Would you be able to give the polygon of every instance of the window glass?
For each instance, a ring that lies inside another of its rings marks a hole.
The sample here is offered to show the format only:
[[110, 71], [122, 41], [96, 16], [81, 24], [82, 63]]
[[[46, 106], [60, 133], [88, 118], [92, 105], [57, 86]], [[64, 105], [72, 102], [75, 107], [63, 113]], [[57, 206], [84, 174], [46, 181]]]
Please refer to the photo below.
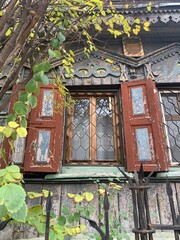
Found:
[[67, 141], [65, 152], [66, 157], [66, 163], [78, 163], [89, 164], [89, 162], [96, 163], [117, 161], [117, 156], [119, 148], [119, 120], [117, 108], [117, 98], [115, 94], [111, 93], [96, 93], [86, 93], [82, 94], [78, 93], [73, 95], [75, 103], [72, 108], [68, 109], [67, 122], [67, 133], [66, 137]]
[[180, 96], [178, 92], [173, 91], [169, 92], [163, 91], [161, 93], [161, 103], [163, 111], [165, 121], [164, 122], [165, 127], [165, 131], [167, 135], [167, 146], [169, 149], [170, 158], [172, 162], [180, 162]]

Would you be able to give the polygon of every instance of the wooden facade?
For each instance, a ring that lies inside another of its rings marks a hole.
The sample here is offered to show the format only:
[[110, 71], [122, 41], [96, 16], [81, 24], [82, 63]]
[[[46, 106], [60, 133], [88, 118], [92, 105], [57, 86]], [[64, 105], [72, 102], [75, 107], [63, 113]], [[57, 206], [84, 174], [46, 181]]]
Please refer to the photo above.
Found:
[[[160, 98], [157, 91], [161, 91], [166, 92], [170, 90], [176, 93], [180, 91], [180, 34], [179, 30], [180, 24], [180, 6], [179, 1], [154, 1], [159, 8], [154, 8], [151, 13], [141, 9], [141, 4], [145, 1], [134, 1], [140, 3], [139, 8], [121, 11], [127, 16], [129, 21], [133, 21], [134, 16], [138, 16], [142, 23], [148, 19], [152, 22], [149, 33], [143, 31], [137, 36], [141, 39], [141, 44], [138, 55], [124, 54], [127, 49], [128, 45], [124, 46], [123, 40], [121, 37], [114, 39], [106, 33], [99, 34], [98, 52], [91, 53], [89, 58], [83, 54], [82, 49], [74, 45], [71, 46], [76, 52], [74, 68], [75, 69], [74, 78], [64, 78], [63, 83], [69, 90], [73, 92], [94, 90], [96, 92], [101, 89], [104, 91], [118, 89], [118, 94], [122, 90], [121, 96], [126, 99], [123, 103], [121, 98], [120, 101], [118, 131], [115, 136], [120, 138], [116, 143], [116, 148], [120, 152], [116, 153], [118, 161], [114, 164], [97, 166], [88, 164], [70, 164], [69, 157], [72, 153], [71, 149], [68, 157], [64, 154], [66, 150], [65, 140], [67, 125], [69, 120], [66, 119], [66, 112], [61, 115], [56, 114], [52, 117], [52, 113], [49, 107], [51, 104], [49, 88], [44, 86], [47, 95], [42, 96], [43, 92], [41, 92], [39, 98], [45, 99], [43, 101], [39, 100], [40, 106], [31, 112], [29, 123], [29, 129], [38, 130], [46, 130], [45, 137], [47, 141], [43, 148], [45, 153], [33, 151], [33, 142], [37, 141], [37, 133], [31, 132], [25, 148], [25, 162], [20, 164], [24, 168], [25, 176], [25, 190], [38, 192], [43, 189], [47, 189], [53, 192], [53, 208], [56, 214], [59, 216], [63, 205], [73, 209], [72, 201], [67, 198], [67, 193], [82, 193], [84, 190], [93, 192], [97, 192], [99, 187], [98, 183], [92, 182], [98, 179], [102, 182], [108, 182], [109, 178], [122, 180], [122, 184], [123, 189], [115, 195], [110, 207], [112, 216], [122, 212], [122, 216], [119, 219], [126, 231], [130, 233], [134, 226], [133, 217], [132, 198], [130, 190], [122, 175], [113, 172], [119, 160], [120, 166], [131, 172], [138, 169], [140, 164], [137, 158], [137, 145], [134, 143], [135, 139], [134, 126], [146, 126], [150, 135], [153, 132], [155, 136], [150, 151], [153, 157], [153, 161], [149, 162], [145, 162], [146, 171], [155, 171], [150, 184], [151, 187], [148, 192], [152, 223], [157, 224], [168, 224], [172, 223], [171, 215], [167, 197], [165, 193], [166, 189], [165, 179], [167, 174], [170, 180], [171, 185], [174, 190], [173, 198], [177, 204], [177, 193], [180, 192], [180, 156], [175, 162], [171, 161], [171, 155], [165, 134], [166, 130], [160, 132], [157, 126], [162, 122]], [[143, 91], [148, 93], [145, 105], [145, 112], [137, 119], [133, 120], [132, 111], [128, 99], [129, 93], [127, 89], [137, 83], [140, 85], [144, 84]], [[5, 240], [38, 237], [37, 231], [26, 226], [20, 225], [14, 228], [9, 225], [4, 231], [0, 232], [0, 239]], [[56, 61], [52, 63], [52, 70], [57, 72], [62, 71], [60, 62]], [[45, 199], [39, 199], [37, 200], [28, 200], [29, 205], [41, 204], [45, 206]], [[92, 217], [96, 218], [97, 214], [101, 212], [96, 198], [93, 203], [96, 209], [96, 214]], [[50, 159], [46, 151], [49, 146], [57, 161]], [[91, 123], [92, 143], [95, 135], [95, 126]], [[91, 153], [93, 163], [96, 147], [91, 143], [92, 148]], [[24, 67], [21, 75], [22, 79], [28, 72], [28, 68]], [[120, 8], [119, 1], [113, 1], [116, 6]], [[146, 79], [152, 79], [148, 86]], [[114, 63], [112, 64], [106, 59], [111, 59]], [[36, 175], [29, 174], [29, 172], [36, 172]], [[179, 149], [180, 147], [179, 139], [177, 143]], [[127, 215], [127, 221], [122, 217]], [[149, 118], [149, 111], [153, 116]], [[124, 115], [121, 114], [124, 106]], [[38, 155], [39, 162], [35, 159]], [[58, 100], [58, 96], [55, 96], [55, 100]], [[47, 174], [52, 171], [55, 174]], [[124, 125], [119, 123], [123, 122], [124, 117]], [[88, 230], [92, 231], [89, 225]], [[176, 207], [178, 212], [178, 203]], [[39, 144], [41, 140], [39, 137]]]

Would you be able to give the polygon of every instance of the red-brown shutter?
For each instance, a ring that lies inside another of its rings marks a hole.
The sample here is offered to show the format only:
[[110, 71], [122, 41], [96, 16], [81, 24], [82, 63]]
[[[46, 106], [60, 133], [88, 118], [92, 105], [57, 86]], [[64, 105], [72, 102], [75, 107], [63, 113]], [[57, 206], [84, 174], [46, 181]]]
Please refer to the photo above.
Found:
[[[53, 85], [49, 85], [47, 86], [40, 86], [40, 93], [38, 97], [38, 104], [36, 108], [32, 110], [29, 117], [28, 130], [28, 135], [27, 144], [25, 152], [24, 172], [59, 172], [62, 158], [62, 147], [63, 125], [63, 106], [56, 110], [57, 104], [62, 104], [63, 99], [57, 91], [59, 90]], [[50, 94], [49, 99], [46, 95]], [[53, 94], [52, 101], [50, 99]], [[51, 104], [53, 100], [53, 107]]]
[[[6, 163], [1, 157], [0, 160], [0, 167], [1, 169], [6, 167], [6, 166], [11, 164], [12, 160], [11, 157], [12, 159], [12, 150], [8, 142], [8, 139], [6, 138], [5, 137], [3, 141], [2, 145], [3, 143], [3, 148], [5, 152], [5, 157]], [[9, 104], [8, 114], [11, 114], [13, 111], [13, 107], [18, 98], [18, 93], [14, 95], [10, 101]], [[12, 88], [12, 93], [14, 92], [17, 87], [17, 85], [14, 85], [13, 90]]]
[[127, 165], [127, 170], [130, 171], [139, 170], [140, 164], [143, 163], [144, 171], [167, 171], [169, 167], [168, 155], [162, 128], [162, 120], [160, 106], [158, 96], [158, 92], [155, 86], [155, 84], [150, 78], [145, 80], [141, 80], [130, 82], [122, 83], [121, 91], [122, 97], [123, 116], [125, 144]]

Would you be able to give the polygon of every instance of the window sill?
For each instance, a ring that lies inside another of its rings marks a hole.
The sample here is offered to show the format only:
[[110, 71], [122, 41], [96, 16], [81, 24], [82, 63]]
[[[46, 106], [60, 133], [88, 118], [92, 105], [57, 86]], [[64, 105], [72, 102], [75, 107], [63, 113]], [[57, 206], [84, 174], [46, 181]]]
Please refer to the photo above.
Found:
[[[55, 174], [49, 174], [45, 176], [45, 180], [52, 180], [75, 181], [84, 181], [82, 180], [89, 181], [93, 181], [99, 179], [105, 180], [109, 178], [115, 178], [125, 179], [121, 172], [119, 171], [117, 167], [108, 167], [102, 166], [104, 167], [95, 166], [91, 167], [87, 166], [63, 166], [62, 169], [61, 173]], [[120, 168], [124, 171], [125, 169], [122, 167]]]
[[[126, 180], [124, 176], [122, 174], [118, 169], [117, 167], [103, 167], [95, 166], [91, 167], [85, 166], [63, 166], [62, 169], [61, 173], [53, 174], [49, 174], [45, 176], [45, 180], [48, 181], [50, 180], [64, 182], [85, 182], [91, 182], [97, 180], [102, 180], [104, 181], [110, 179], [108, 178], [113, 178], [114, 180], [117, 178], [123, 180], [121, 181]], [[158, 172], [155, 177], [151, 177], [151, 182], [157, 182], [166, 181], [166, 177], [167, 177], [171, 180], [180, 181], [180, 168], [178, 167], [171, 167], [169, 171], [170, 172]], [[131, 173], [126, 172], [126, 174], [130, 176], [130, 177], [134, 175]], [[126, 170], [122, 167], [120, 168], [124, 171]]]

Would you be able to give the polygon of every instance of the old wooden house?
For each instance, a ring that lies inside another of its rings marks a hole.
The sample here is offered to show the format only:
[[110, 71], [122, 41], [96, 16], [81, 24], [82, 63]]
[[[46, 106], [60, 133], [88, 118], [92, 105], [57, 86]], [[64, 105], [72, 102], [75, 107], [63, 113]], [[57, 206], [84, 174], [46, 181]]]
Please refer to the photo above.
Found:
[[[15, 164], [20, 165], [25, 174], [25, 189], [32, 191], [40, 191], [44, 189], [49, 189], [54, 192], [53, 201], [53, 208], [58, 216], [63, 205], [72, 206], [72, 201], [66, 197], [67, 193], [80, 193], [84, 191], [97, 191], [99, 182], [108, 182], [110, 178], [115, 181], [122, 180], [123, 190], [115, 195], [111, 207], [111, 214], [116, 214], [120, 211], [126, 213], [128, 220], [121, 219], [122, 225], [130, 232], [134, 225], [133, 221], [132, 200], [130, 191], [124, 177], [116, 167], [120, 167], [128, 174], [139, 168], [142, 162], [146, 173], [154, 171], [150, 182], [149, 197], [152, 222], [167, 224], [171, 222], [171, 215], [166, 194], [165, 180], [167, 175], [175, 192], [176, 193], [180, 190], [180, 78], [180, 5], [178, 0], [165, 0], [153, 1], [153, 6], [150, 12], [146, 9], [147, 1], [134, 1], [130, 8], [123, 8], [118, 1], [112, 1], [116, 8], [125, 15], [130, 22], [137, 18], [142, 22], [151, 21], [150, 31], [141, 31], [137, 36], [133, 34], [130, 38], [123, 35], [115, 39], [108, 33], [102, 32], [96, 40], [97, 50], [88, 57], [82, 52], [81, 43], [76, 43], [72, 46], [76, 53], [74, 68], [74, 78], [64, 77], [63, 83], [67, 88], [75, 101], [74, 107], [68, 108], [64, 107], [61, 114], [53, 110], [55, 102], [61, 101], [56, 91], [52, 91], [52, 85], [42, 86], [37, 107], [30, 114], [28, 127], [29, 131], [28, 138], [17, 142], [12, 158]], [[38, 236], [36, 232], [20, 226], [16, 229], [8, 228], [8, 238], [6, 233], [1, 239], [13, 239], [20, 237], [29, 238]], [[53, 61], [51, 70], [57, 72], [62, 70], [60, 61]], [[95, 199], [94, 204], [97, 214], [100, 210], [98, 203]], [[1, 121], [4, 121], [7, 111], [1, 112]], [[24, 67], [21, 78], [27, 73], [29, 67]], [[174, 195], [174, 200], [178, 199], [178, 194]], [[39, 199], [35, 204], [44, 202]], [[29, 200], [29, 205], [34, 203]]]

